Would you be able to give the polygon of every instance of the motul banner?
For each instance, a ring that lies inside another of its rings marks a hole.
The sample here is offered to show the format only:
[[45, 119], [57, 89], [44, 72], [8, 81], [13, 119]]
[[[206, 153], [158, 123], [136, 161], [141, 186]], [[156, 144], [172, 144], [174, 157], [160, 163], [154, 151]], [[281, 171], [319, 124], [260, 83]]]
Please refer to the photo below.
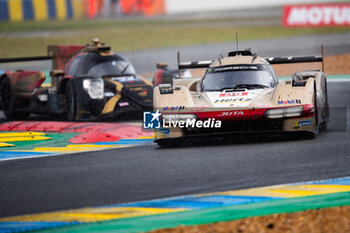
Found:
[[301, 5], [292, 5], [284, 6], [283, 17], [283, 26], [289, 27], [293, 27], [308, 26], [306, 27], [315, 26], [350, 26], [350, 3], [343, 4], [323, 4]]

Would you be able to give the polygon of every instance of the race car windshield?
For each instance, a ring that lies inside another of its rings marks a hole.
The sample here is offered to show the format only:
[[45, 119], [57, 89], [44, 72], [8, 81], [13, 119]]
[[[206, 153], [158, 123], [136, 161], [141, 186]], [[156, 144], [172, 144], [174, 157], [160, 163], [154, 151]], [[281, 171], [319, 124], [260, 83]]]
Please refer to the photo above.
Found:
[[76, 75], [87, 75], [96, 77], [100, 77], [108, 75], [133, 74], [136, 73], [133, 66], [127, 61], [123, 59], [116, 55], [112, 56], [102, 56], [98, 54], [92, 53], [85, 56], [79, 64], [76, 71]]
[[251, 89], [268, 88], [276, 86], [276, 81], [272, 72], [268, 69], [267, 65], [259, 65], [242, 65], [228, 66], [213, 68], [209, 68], [205, 75], [203, 79], [202, 87], [202, 91], [221, 91], [231, 89]]
[[125, 61], [117, 61], [113, 60], [113, 61], [104, 62], [94, 66], [88, 71], [88, 75], [95, 76], [115, 75], [126, 74], [135, 74], [135, 70], [131, 64]]

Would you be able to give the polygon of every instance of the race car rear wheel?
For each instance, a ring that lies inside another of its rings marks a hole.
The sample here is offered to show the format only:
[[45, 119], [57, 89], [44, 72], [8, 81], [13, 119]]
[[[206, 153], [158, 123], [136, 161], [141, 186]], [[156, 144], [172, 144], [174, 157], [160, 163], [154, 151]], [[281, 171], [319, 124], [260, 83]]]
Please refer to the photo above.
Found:
[[65, 88], [65, 95], [66, 113], [66, 118], [68, 121], [72, 121], [76, 120], [77, 114], [77, 104], [75, 91], [73, 83], [70, 81], [68, 81]]
[[319, 119], [317, 101], [317, 93], [315, 88], [314, 93], [314, 100], [315, 116], [316, 130], [314, 135], [317, 136], [319, 133], [320, 128], [319, 123]]
[[329, 111], [328, 98], [327, 83], [325, 78], [323, 81], [323, 86], [325, 87], [324, 91], [325, 99], [325, 106], [322, 106], [322, 109], [323, 121], [320, 125], [320, 130], [326, 130], [328, 126], [329, 115], [330, 113]]
[[176, 146], [184, 144], [184, 141], [181, 139], [159, 139], [155, 141], [159, 146], [165, 148], [169, 148], [176, 147]]
[[7, 76], [4, 76], [1, 81], [0, 88], [0, 99], [1, 97], [0, 103], [3, 111], [6, 117], [11, 120], [18, 119], [23, 119], [27, 118], [30, 114], [31, 113], [25, 112], [19, 112], [15, 110], [15, 97], [10, 80]]

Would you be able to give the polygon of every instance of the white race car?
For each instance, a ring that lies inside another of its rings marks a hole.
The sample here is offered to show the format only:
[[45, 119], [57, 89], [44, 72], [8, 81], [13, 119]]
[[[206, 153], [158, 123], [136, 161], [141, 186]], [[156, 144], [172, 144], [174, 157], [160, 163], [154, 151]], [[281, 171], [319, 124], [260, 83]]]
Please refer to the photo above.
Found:
[[281, 57], [262, 58], [247, 50], [230, 52], [227, 57], [223, 57], [209, 62], [199, 62], [179, 63], [179, 70], [186, 69], [206, 68], [204, 76], [197, 78], [174, 79], [172, 84], [161, 84], [154, 89], [154, 109], [162, 113], [161, 128], [156, 130], [155, 141], [160, 145], [166, 145], [175, 139], [195, 135], [232, 132], [254, 132], [271, 131], [306, 132], [312, 135], [317, 135], [321, 127], [326, 128], [329, 118], [329, 109], [327, 97], [327, 84], [325, 74], [321, 71], [304, 71], [295, 73], [290, 80], [279, 82], [270, 64], [277, 64], [307, 62], [323, 62], [323, 56]]

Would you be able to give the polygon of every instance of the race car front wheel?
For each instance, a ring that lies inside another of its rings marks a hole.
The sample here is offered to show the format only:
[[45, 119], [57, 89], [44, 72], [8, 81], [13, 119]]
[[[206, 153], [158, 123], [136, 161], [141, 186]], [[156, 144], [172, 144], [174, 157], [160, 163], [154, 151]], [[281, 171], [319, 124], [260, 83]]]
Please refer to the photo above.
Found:
[[67, 85], [66, 83], [65, 94], [66, 113], [66, 118], [68, 121], [72, 121], [76, 120], [77, 112], [77, 105], [76, 96], [73, 83], [70, 81], [68, 81]]

